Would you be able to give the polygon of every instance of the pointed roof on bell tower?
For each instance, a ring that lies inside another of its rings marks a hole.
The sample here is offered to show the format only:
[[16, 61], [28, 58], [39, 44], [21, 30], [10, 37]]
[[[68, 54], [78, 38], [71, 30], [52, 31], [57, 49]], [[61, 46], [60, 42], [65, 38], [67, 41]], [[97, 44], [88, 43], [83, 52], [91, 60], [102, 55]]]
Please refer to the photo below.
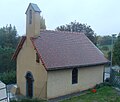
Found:
[[39, 7], [36, 5], [38, 4], [30, 3], [25, 13], [26, 14], [28, 10], [28, 9], [31, 5], [32, 9], [36, 12], [39, 12], [40, 14], [41, 11]]

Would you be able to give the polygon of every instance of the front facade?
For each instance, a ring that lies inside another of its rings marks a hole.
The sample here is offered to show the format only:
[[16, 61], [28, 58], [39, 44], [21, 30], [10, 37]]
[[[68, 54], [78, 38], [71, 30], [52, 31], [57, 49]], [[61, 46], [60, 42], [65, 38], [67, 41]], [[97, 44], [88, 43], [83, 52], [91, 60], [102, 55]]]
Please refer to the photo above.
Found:
[[[41, 62], [37, 63], [36, 60], [36, 50], [34, 50], [34, 46], [33, 48], [32, 43], [31, 44], [27, 44], [27, 40], [26, 40], [23, 45], [21, 51], [20, 51], [18, 56], [17, 57], [17, 84], [20, 89], [20, 94], [23, 94], [25, 96], [29, 96], [28, 93], [30, 92], [28, 91], [29, 90], [31, 91], [33, 91], [29, 93], [32, 94], [31, 96], [30, 94], [31, 98], [32, 96], [35, 97], [33, 96], [37, 97], [44, 98], [48, 97], [46, 95], [47, 91], [46, 93], [47, 85], [46, 87], [47, 83], [47, 72]], [[32, 77], [32, 81], [33, 85], [29, 86], [28, 85], [29, 83], [27, 82], [27, 78], [26, 78], [28, 73], [30, 73]], [[33, 87], [32, 90], [30, 88], [28, 89], [29, 88], [27, 87]]]
[[[37, 52], [32, 44], [30, 37], [33, 37], [39, 35], [40, 31], [40, 12], [41, 12], [39, 8], [38, 9], [36, 4], [32, 4], [30, 3], [28, 8], [26, 12], [26, 36], [24, 36], [22, 37], [17, 49], [16, 50], [16, 54], [15, 52], [14, 57], [16, 57], [17, 67], [17, 85], [20, 91], [20, 95], [21, 94], [28, 97], [36, 97], [46, 99], [47, 97], [47, 72], [41, 60], [40, 59], [38, 63], [36, 60], [36, 56]], [[16, 55], [17, 54], [19, 55]]]
[[[102, 82], [103, 82], [103, 78], [104, 64], [108, 62], [101, 53], [88, 39], [84, 34], [75, 33], [75, 34], [67, 32], [68, 33], [54, 31], [40, 30], [40, 12], [41, 12], [37, 5], [35, 4], [30, 3], [28, 8], [26, 12], [26, 36], [23, 36], [12, 58], [17, 60], [17, 85], [19, 89], [21, 94], [28, 97], [34, 97], [45, 99], [49, 99], [81, 91], [88, 89]], [[86, 44], [87, 42], [87, 45], [83, 45]]]

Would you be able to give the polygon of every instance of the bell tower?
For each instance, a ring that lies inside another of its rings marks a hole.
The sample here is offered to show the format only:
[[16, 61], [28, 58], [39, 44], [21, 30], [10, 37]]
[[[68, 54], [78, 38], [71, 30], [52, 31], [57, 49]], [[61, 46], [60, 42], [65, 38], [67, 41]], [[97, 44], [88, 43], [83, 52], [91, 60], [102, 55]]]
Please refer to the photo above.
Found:
[[30, 3], [27, 9], [25, 15], [26, 13], [26, 34], [27, 38], [36, 36], [40, 34], [40, 13], [41, 11], [37, 5], [37, 4]]

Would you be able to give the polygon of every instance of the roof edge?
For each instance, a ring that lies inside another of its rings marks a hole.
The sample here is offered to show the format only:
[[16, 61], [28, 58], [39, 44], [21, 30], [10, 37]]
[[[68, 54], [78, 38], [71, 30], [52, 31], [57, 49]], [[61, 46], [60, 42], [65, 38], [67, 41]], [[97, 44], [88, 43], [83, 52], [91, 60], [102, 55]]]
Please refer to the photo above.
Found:
[[18, 45], [11, 59], [14, 60], [18, 57], [17, 56], [19, 53], [26, 39], [26, 36], [22, 36], [22, 37], [19, 43], [18, 44]]
[[110, 61], [106, 62], [98, 63], [92, 64], [80, 65], [72, 66], [60, 67], [51, 68], [47, 68], [47, 71], [53, 71], [57, 70], [70, 69], [77, 68], [88, 67], [100, 65], [105, 65], [110, 63]]
[[47, 68], [44, 61], [43, 60], [41, 56], [36, 47], [34, 43], [34, 39], [36, 39], [34, 37], [30, 37], [31, 43], [32, 41], [33, 46], [37, 53], [39, 58], [40, 58], [41, 61], [43, 66], [44, 66], [47, 71]]
[[65, 31], [53, 30], [43, 29], [39, 29], [42, 31], [55, 32], [65, 33], [70, 34], [85, 34], [82, 32], [77, 32]]
[[[41, 11], [37, 4], [31, 3], [29, 3], [29, 5], [25, 13], [26, 15], [27, 13], [27, 12], [30, 6], [31, 6], [34, 11], [37, 12], [39, 12], [40, 14]], [[37, 11], [34, 9], [33, 5], [37, 6]]]

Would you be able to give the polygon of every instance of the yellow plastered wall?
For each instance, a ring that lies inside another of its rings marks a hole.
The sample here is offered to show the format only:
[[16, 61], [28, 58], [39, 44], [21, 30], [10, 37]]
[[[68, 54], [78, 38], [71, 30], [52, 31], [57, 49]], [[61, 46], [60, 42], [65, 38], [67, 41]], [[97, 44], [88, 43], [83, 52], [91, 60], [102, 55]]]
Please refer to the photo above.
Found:
[[20, 89], [20, 93], [26, 96], [26, 80], [25, 76], [28, 71], [30, 71], [32, 74], [34, 79], [33, 86], [33, 95], [34, 97], [43, 98], [43, 99], [47, 97], [46, 95], [47, 95], [46, 89], [47, 87], [46, 88], [47, 82], [47, 72], [41, 62], [40, 60], [40, 63], [37, 63], [36, 60], [36, 51], [35, 51], [31, 42], [29, 39], [27, 39], [24, 44], [17, 57], [17, 84]]
[[72, 84], [72, 69], [65, 70], [49, 71], [48, 72], [47, 90], [47, 97], [48, 99], [53, 98], [64, 95], [80, 91], [88, 89], [102, 82], [103, 82], [103, 72], [104, 66], [102, 65], [100, 66], [88, 67], [82, 68], [78, 68], [78, 83], [76, 84]]
[[[32, 37], [36, 36], [40, 34], [40, 12], [35, 12], [31, 6], [29, 6], [26, 13], [26, 34], [27, 38], [22, 47], [22, 48], [19, 53], [17, 57], [17, 84], [20, 89], [20, 93], [26, 96], [26, 80], [25, 76], [28, 71], [30, 71], [32, 74], [34, 79], [33, 86], [33, 96], [39, 98], [46, 98], [47, 96], [47, 88], [46, 90], [47, 86], [46, 87], [47, 83], [47, 72], [41, 62], [40, 60], [40, 63], [37, 63], [36, 60], [36, 49], [35, 51], [32, 43], [30, 40], [30, 37]], [[30, 25], [29, 22], [30, 16], [29, 11], [32, 10], [32, 22]]]

